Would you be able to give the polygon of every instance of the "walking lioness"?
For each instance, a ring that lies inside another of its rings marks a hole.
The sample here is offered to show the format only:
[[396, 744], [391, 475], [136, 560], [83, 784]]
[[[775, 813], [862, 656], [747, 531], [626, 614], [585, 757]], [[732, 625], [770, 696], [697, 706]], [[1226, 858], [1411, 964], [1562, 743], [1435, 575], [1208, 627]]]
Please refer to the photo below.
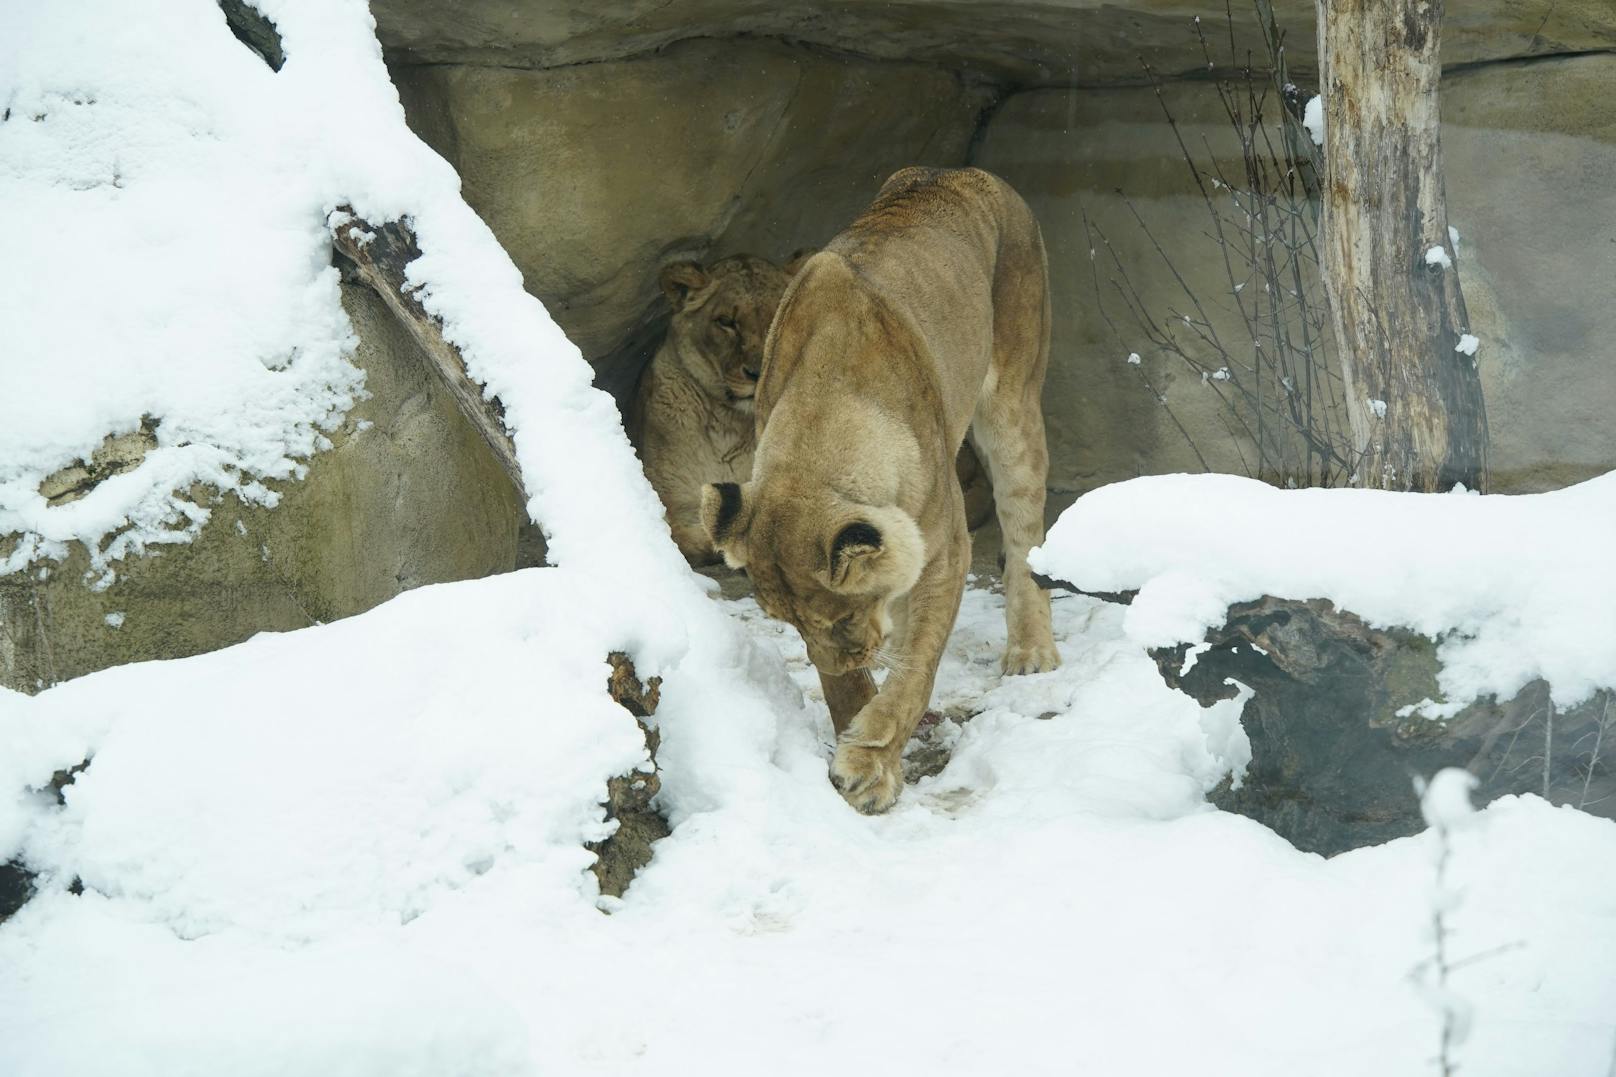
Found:
[[[713, 483], [702, 490], [702, 524], [727, 563], [747, 570], [764, 611], [797, 627], [821, 678], [838, 740], [830, 778], [848, 802], [865, 813], [885, 811], [902, 790], [901, 751], [927, 707], [940, 658], [956, 616], [970, 558], [970, 542], [953, 459], [968, 430], [991, 476], [1004, 540], [1008, 640], [1002, 667], [1011, 674], [1057, 667], [1048, 596], [1030, 579], [1026, 553], [1042, 541], [1047, 453], [1040, 404], [1050, 331], [1046, 259], [1039, 229], [1027, 205], [1005, 182], [984, 171], [908, 168], [890, 177], [869, 209], [806, 264], [787, 289], [768, 333], [756, 402], [759, 436], [750, 481]], [[891, 671], [878, 693], [868, 671], [879, 665]]]

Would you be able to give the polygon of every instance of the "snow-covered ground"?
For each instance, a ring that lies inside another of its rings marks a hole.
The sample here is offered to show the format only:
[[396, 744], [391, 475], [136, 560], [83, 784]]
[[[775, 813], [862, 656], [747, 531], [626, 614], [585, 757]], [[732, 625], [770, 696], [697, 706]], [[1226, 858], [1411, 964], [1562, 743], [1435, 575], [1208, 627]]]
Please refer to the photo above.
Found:
[[[213, 0], [147, 4], [0, 4], [0, 318], [11, 332], [0, 384], [0, 531], [19, 534], [0, 571], [18, 570], [85, 542], [104, 570], [150, 543], [187, 540], [210, 507], [193, 482], [269, 501], [268, 480], [294, 479], [361, 387], [329, 257], [330, 211], [347, 203], [373, 222], [410, 215], [424, 252], [411, 277], [478, 379], [501, 397], [554, 568], [413, 591], [365, 615], [188, 659], [115, 668], [27, 697], [0, 691], [0, 856], [39, 871], [39, 894], [0, 928], [0, 1075], [349, 1074], [813, 1073], [860, 1067], [900, 1073], [1339, 1074], [1434, 1072], [1440, 1021], [1426, 974], [1436, 873], [1430, 834], [1324, 861], [1205, 803], [1204, 793], [1245, 760], [1236, 700], [1206, 711], [1163, 686], [1143, 646], [1152, 598], [1218, 599], [1217, 582], [1147, 585], [1132, 612], [1069, 596], [1056, 601], [1062, 670], [1003, 682], [995, 671], [1003, 617], [991, 590], [969, 592], [914, 764], [919, 778], [887, 816], [854, 814], [826, 781], [830, 729], [797, 640], [750, 605], [705, 596], [673, 548], [610, 401], [459, 194], [457, 176], [409, 134], [360, 0], [254, 0], [281, 30], [287, 64], [274, 74], [231, 37]], [[1452, 993], [1472, 1006], [1472, 1036], [1456, 1050], [1465, 1074], [1606, 1075], [1616, 1044], [1616, 825], [1530, 798], [1504, 798], [1454, 833], [1448, 872]], [[674, 829], [623, 901], [601, 901], [583, 844], [601, 837], [604, 780], [642, 761], [639, 727], [603, 694], [610, 650], [663, 677], [662, 805]], [[145, 463], [68, 505], [47, 505], [38, 481], [146, 416], [161, 420]], [[57, 805], [51, 775], [93, 757]], [[1117, 529], [1105, 547], [1120, 557], [1151, 549]], [[1183, 606], [1155, 604], [1175, 627], [1192, 624]]]
[[[1202, 796], [1244, 753], [1235, 700], [1207, 711], [1164, 687], [1146, 653], [1123, 632], [1123, 609], [1072, 596], [1055, 601], [1061, 671], [1001, 680], [1002, 603], [989, 589], [970, 589], [939, 683], [930, 743], [953, 749], [945, 769], [913, 784], [885, 817], [852, 813], [826, 781], [830, 728], [795, 634], [762, 618], [751, 601], [705, 600], [711, 613], [663, 684], [661, 761], [672, 831], [621, 902], [599, 900], [582, 842], [599, 836], [604, 776], [642, 758], [635, 722], [603, 696], [613, 620], [571, 572], [543, 569], [415, 591], [350, 621], [252, 640], [214, 655], [109, 670], [0, 707], [0, 856], [19, 851], [43, 874], [40, 894], [0, 930], [0, 1073], [11, 1075], [817, 1073], [853, 1065], [901, 1073], [1434, 1074], [1440, 1016], [1422, 983], [1436, 883], [1431, 833], [1326, 860], [1296, 851], [1256, 822], [1210, 809]], [[1449, 989], [1472, 1008], [1473, 1031], [1456, 1053], [1466, 1075], [1605, 1075], [1616, 1046], [1616, 825], [1531, 798], [1505, 798], [1452, 835]], [[92, 753], [60, 808], [45, 794], [16, 795]]]

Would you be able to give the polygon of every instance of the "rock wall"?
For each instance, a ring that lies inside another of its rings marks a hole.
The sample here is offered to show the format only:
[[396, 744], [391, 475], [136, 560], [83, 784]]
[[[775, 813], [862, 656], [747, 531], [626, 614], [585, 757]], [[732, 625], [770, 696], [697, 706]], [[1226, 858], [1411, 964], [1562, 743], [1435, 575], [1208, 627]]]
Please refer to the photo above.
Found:
[[[1487, 66], [1454, 72], [1443, 80], [1444, 148], [1450, 219], [1461, 235], [1458, 262], [1475, 333], [1491, 425], [1494, 489], [1505, 493], [1557, 488], [1616, 468], [1616, 426], [1604, 419], [1616, 405], [1616, 378], [1611, 377], [1616, 308], [1604, 299], [1616, 272], [1616, 125], [1607, 101], [1616, 79], [1616, 55], [1606, 54]], [[1041, 220], [1048, 245], [1056, 313], [1051, 371], [1045, 394], [1052, 453], [1051, 487], [1073, 493], [1133, 475], [1200, 470], [1191, 439], [1213, 470], [1242, 473], [1253, 454], [1250, 439], [1233, 431], [1217, 390], [1179, 361], [1155, 355], [1125, 320], [1115, 335], [1101, 318], [1083, 215], [1110, 239], [1152, 311], [1186, 311], [1186, 296], [1131, 215], [1125, 194], [1209, 308], [1225, 339], [1239, 340], [1220, 254], [1208, 235], [1208, 217], [1155, 93], [1148, 88], [1035, 90], [1011, 95], [991, 117], [972, 161], [1004, 176], [1026, 196]], [[1166, 86], [1163, 98], [1199, 159], [1238, 175], [1241, 166], [1226, 118], [1208, 83], [1184, 82]], [[1125, 362], [1130, 350], [1144, 357], [1138, 368]], [[1161, 391], [1173, 416], [1155, 401]], [[1101, 288], [1113, 273], [1102, 267]]]
[[365, 369], [369, 397], [351, 412], [343, 428], [330, 434], [334, 448], [311, 459], [306, 480], [282, 484], [278, 507], [243, 506], [231, 495], [220, 500], [202, 531], [191, 544], [159, 548], [120, 565], [116, 582], [100, 593], [85, 585], [86, 558], [81, 549], [62, 564], [0, 578], [0, 685], [28, 692], [110, 665], [187, 655], [232, 644], [261, 631], [293, 629], [358, 613], [416, 585], [485, 575], [514, 568], [523, 507], [489, 451], [413, 353], [415, 346], [372, 292], [345, 286], [342, 299], [361, 341], [355, 361]]
[[746, 251], [782, 262], [793, 250], [825, 242], [870, 199], [888, 174], [909, 163], [961, 164], [992, 92], [936, 65], [869, 62], [771, 42], [697, 40], [631, 59], [544, 70], [452, 64], [393, 64], [394, 77], [414, 129], [461, 172], [466, 197], [508, 249], [530, 289], [602, 374], [602, 383], [621, 397], [636, 376], [666, 310], [655, 281], [660, 264], [675, 257], [708, 258]]
[[[372, 0], [379, 38], [388, 49], [430, 63], [546, 68], [621, 59], [694, 38], [773, 39], [809, 44], [868, 59], [917, 61], [980, 71], [1003, 83], [1021, 86], [1075, 83], [1091, 85], [1139, 80], [1141, 57], [1166, 75], [1195, 74], [1204, 68], [1190, 25], [1198, 16], [1220, 31], [1226, 7], [1215, 0], [683, 0], [461, 0]], [[1443, 63], [1450, 66], [1513, 57], [1616, 48], [1616, 23], [1608, 0], [1473, 0], [1448, 5], [1443, 35]], [[1289, 35], [1292, 65], [1303, 69], [1312, 62], [1314, 0], [1272, 0], [1276, 18]], [[1254, 5], [1238, 1], [1232, 8], [1242, 37], [1255, 29]]]

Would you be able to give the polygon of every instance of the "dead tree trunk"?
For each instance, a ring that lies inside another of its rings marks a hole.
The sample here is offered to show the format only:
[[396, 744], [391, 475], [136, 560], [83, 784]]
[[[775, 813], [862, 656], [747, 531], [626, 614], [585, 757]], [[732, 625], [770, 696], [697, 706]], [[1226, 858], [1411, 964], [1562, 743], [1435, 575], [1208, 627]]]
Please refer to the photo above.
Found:
[[1362, 486], [1437, 492], [1461, 482], [1471, 489], [1486, 489], [1488, 424], [1466, 315], [1446, 213], [1439, 136], [1439, 42], [1444, 0], [1317, 0], [1318, 34], [1325, 125], [1321, 266], [1345, 382], [1348, 415], [1360, 459], [1356, 472]]
[[469, 376], [459, 349], [444, 338], [441, 323], [422, 306], [405, 279], [407, 266], [421, 253], [411, 229], [401, 221], [375, 225], [354, 216], [350, 207], [343, 206], [332, 227], [334, 245], [338, 253], [351, 263], [359, 278], [376, 291], [422, 349], [431, 368], [451, 394], [462, 414], [482, 436], [525, 501], [526, 492], [513, 441], [505, 428], [503, 407], [497, 398], [485, 396], [482, 386]]

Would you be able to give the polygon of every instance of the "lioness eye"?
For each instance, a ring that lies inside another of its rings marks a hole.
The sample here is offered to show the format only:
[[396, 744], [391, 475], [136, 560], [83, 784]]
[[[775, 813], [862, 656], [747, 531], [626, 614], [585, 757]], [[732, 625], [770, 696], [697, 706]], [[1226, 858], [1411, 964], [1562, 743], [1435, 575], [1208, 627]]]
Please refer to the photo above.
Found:
[[720, 316], [715, 319], [716, 324], [722, 329], [728, 332], [732, 332], [736, 329], [736, 324], [732, 317], [725, 315]]

